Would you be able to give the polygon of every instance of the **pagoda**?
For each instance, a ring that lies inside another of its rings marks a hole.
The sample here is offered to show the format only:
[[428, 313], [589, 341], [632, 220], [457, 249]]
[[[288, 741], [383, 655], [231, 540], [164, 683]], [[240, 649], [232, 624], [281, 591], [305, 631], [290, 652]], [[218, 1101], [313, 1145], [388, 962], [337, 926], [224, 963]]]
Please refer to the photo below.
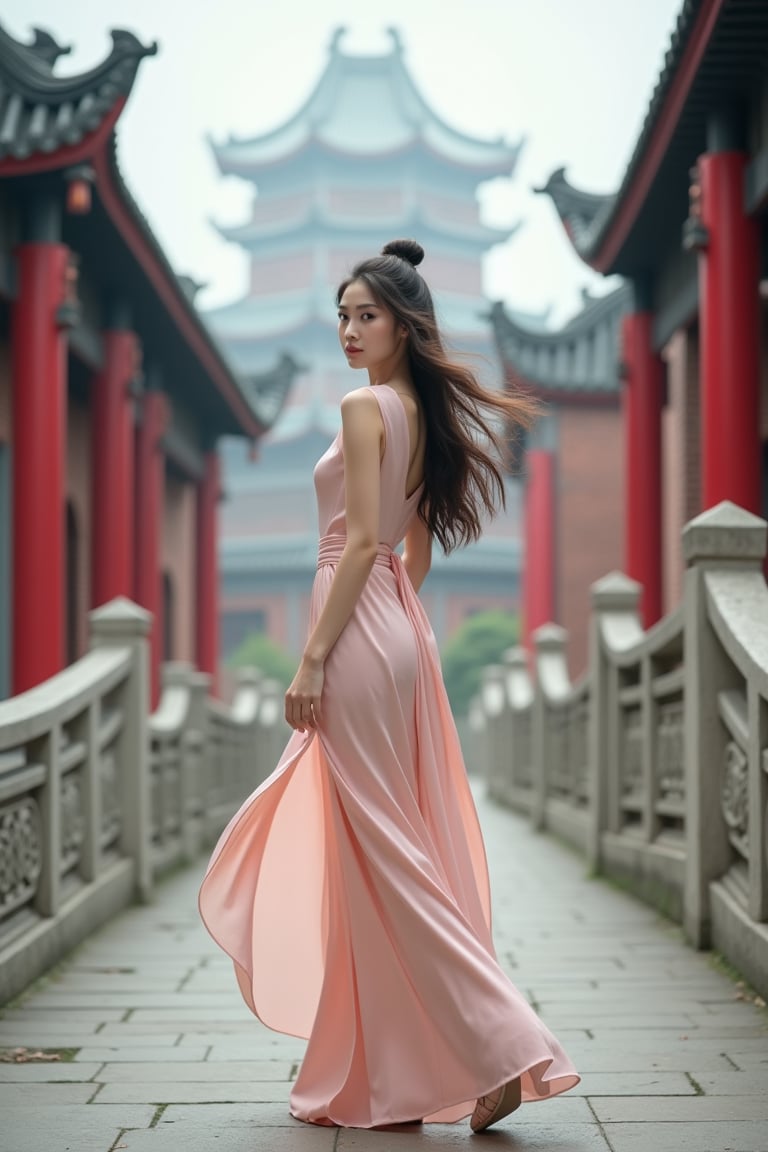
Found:
[[[237, 227], [220, 227], [221, 236], [245, 249], [249, 259], [248, 288], [243, 297], [206, 315], [233, 364], [246, 375], [258, 374], [287, 349], [304, 368], [280, 417], [260, 446], [256, 468], [241, 442], [225, 446], [227, 502], [222, 514], [223, 644], [225, 655], [248, 631], [262, 630], [291, 651], [299, 652], [306, 626], [308, 596], [315, 567], [317, 529], [311, 470], [338, 430], [341, 396], [364, 381], [350, 372], [337, 345], [335, 289], [359, 259], [377, 253], [385, 242], [399, 236], [416, 236], [427, 252], [422, 271], [433, 292], [440, 322], [450, 346], [470, 355], [481, 378], [491, 387], [502, 387], [482, 287], [481, 258], [490, 247], [509, 238], [513, 230], [489, 227], [480, 220], [476, 187], [486, 180], [513, 175], [522, 144], [473, 138], [446, 124], [423, 99], [405, 65], [398, 31], [389, 29], [390, 50], [380, 55], [352, 55], [342, 51], [343, 28], [334, 32], [325, 69], [304, 104], [286, 122], [260, 136], [211, 144], [220, 173], [249, 181], [253, 187], [251, 216]], [[516, 607], [519, 542], [517, 485], [510, 484], [508, 513], [493, 524], [482, 541], [446, 560], [437, 555], [423, 597], [440, 642], [473, 610]]]

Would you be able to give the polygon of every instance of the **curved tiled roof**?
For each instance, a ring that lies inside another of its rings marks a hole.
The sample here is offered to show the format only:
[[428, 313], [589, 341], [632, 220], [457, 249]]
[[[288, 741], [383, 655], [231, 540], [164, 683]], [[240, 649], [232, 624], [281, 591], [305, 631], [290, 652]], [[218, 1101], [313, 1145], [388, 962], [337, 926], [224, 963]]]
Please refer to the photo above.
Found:
[[493, 305], [490, 316], [497, 348], [508, 379], [519, 385], [528, 386], [550, 399], [613, 398], [619, 393], [620, 328], [621, 318], [630, 307], [631, 291], [629, 284], [622, 284], [611, 293], [596, 298], [584, 292], [582, 310], [560, 330], [543, 332], [525, 327], [511, 317], [500, 302]]
[[273, 222], [248, 221], [243, 225], [227, 226], [213, 225], [224, 239], [248, 247], [289, 236], [293, 239], [303, 230], [323, 229], [344, 235], [363, 232], [366, 236], [375, 231], [422, 235], [425, 228], [448, 238], [478, 245], [484, 248], [509, 240], [520, 227], [519, 223], [509, 228], [502, 229], [489, 226], [478, 220], [464, 223], [441, 217], [436, 211], [428, 211], [417, 205], [408, 212], [396, 211], [389, 215], [356, 217], [330, 211], [314, 203], [297, 208], [296, 214]]
[[513, 172], [523, 141], [511, 145], [502, 138], [483, 140], [458, 131], [441, 119], [423, 99], [404, 64], [401, 40], [395, 29], [388, 30], [393, 44], [392, 52], [382, 55], [353, 56], [342, 53], [339, 45], [345, 30], [340, 27], [333, 35], [328, 63], [313, 91], [295, 114], [272, 131], [247, 139], [231, 138], [212, 147], [221, 171], [255, 178], [262, 168], [283, 162], [313, 144], [336, 155], [367, 156], [396, 154], [418, 144], [447, 162], [476, 172], [480, 179]]
[[271, 426], [280, 411], [299, 367], [287, 356], [261, 377], [238, 377], [212, 330], [205, 324], [194, 303], [196, 282], [177, 275], [122, 176], [117, 158], [115, 124], [133, 84], [142, 58], [156, 54], [156, 43], [145, 47], [130, 31], [112, 30], [112, 50], [103, 62], [83, 74], [62, 77], [52, 74], [57, 59], [69, 51], [43, 30], [35, 29], [31, 43], [20, 43], [0, 26], [0, 177], [22, 171], [30, 175], [69, 167], [73, 155], [85, 163], [100, 207], [132, 255], [150, 299], [158, 302], [182, 341], [192, 353], [220, 400], [219, 413], [227, 431], [256, 437]]
[[[574, 188], [565, 181], [562, 169], [555, 173], [542, 190], [550, 195], [581, 258], [601, 271], [635, 275], [648, 267], [655, 244], [667, 240], [666, 226], [678, 235], [687, 207], [688, 170], [706, 146], [706, 125], [710, 112], [741, 98], [749, 98], [764, 72], [768, 48], [768, 4], [751, 0], [684, 0], [637, 140], [618, 191], [613, 196], [597, 197]], [[670, 189], [676, 196], [671, 204]]]
[[16, 40], [0, 25], [0, 161], [6, 158], [25, 160], [36, 153], [49, 154], [62, 147], [80, 143], [85, 136], [97, 129], [119, 100], [127, 96], [133, 84], [140, 60], [157, 52], [157, 44], [145, 46], [129, 31], [118, 29], [111, 32], [112, 50], [104, 61], [89, 71], [72, 77], [61, 77], [53, 75], [53, 67], [58, 57], [67, 53], [49, 34], [36, 28], [32, 44], [24, 44]]

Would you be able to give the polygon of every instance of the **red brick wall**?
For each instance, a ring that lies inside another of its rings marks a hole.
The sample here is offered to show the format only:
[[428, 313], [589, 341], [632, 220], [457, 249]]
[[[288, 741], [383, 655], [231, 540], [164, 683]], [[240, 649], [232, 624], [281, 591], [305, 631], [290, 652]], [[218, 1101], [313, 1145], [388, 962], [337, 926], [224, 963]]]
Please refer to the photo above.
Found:
[[568, 660], [571, 675], [578, 675], [586, 666], [590, 609], [589, 590], [591, 584], [611, 570], [622, 568], [623, 515], [624, 511], [623, 428], [619, 410], [563, 408], [559, 413], [559, 440], [556, 483], [556, 603], [558, 622], [569, 631]]

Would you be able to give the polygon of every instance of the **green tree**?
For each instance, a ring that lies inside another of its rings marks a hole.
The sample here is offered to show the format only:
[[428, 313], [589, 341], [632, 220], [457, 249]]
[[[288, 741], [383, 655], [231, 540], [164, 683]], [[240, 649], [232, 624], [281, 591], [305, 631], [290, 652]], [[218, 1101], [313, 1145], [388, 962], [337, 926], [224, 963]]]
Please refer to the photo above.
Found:
[[228, 666], [235, 668], [251, 666], [258, 668], [266, 678], [275, 678], [287, 689], [298, 667], [298, 660], [292, 656], [263, 633], [249, 633], [231, 654], [227, 661]]
[[453, 712], [458, 717], [466, 714], [471, 699], [479, 689], [483, 666], [498, 662], [504, 651], [519, 642], [519, 617], [510, 613], [496, 610], [478, 613], [467, 619], [452, 635], [444, 646], [441, 656], [445, 684]]

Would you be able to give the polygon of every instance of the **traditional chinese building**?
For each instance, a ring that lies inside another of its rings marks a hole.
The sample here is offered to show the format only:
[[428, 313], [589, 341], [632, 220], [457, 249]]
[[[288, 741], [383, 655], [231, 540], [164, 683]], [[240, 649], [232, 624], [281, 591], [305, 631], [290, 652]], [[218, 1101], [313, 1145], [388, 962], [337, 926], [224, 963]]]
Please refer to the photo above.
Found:
[[[613, 195], [599, 196], [573, 187], [560, 168], [541, 190], [550, 196], [578, 255], [597, 272], [625, 277], [620, 353], [622, 483], [615, 477], [622, 504], [614, 529], [621, 534], [620, 567], [643, 585], [642, 608], [647, 625], [679, 603], [684, 569], [680, 531], [687, 520], [727, 498], [753, 512], [768, 513], [768, 231], [765, 226], [768, 199], [768, 8], [741, 0], [685, 0], [621, 188]], [[561, 551], [556, 560], [557, 580], [576, 589], [586, 614], [589, 594], [570, 566], [573, 553]], [[517, 351], [508, 356], [507, 373], [521, 370]], [[532, 551], [534, 584], [541, 575]]]
[[185, 659], [215, 677], [218, 654], [217, 508], [220, 487], [217, 442], [222, 435], [259, 439], [276, 415], [292, 378], [292, 365], [272, 363], [257, 379], [237, 376], [193, 306], [194, 285], [177, 277], [121, 177], [116, 156], [116, 128], [143, 59], [155, 53], [126, 31], [112, 32], [112, 50], [104, 61], [81, 75], [59, 75], [56, 62], [69, 51], [43, 31], [21, 44], [0, 27], [0, 697], [20, 693], [55, 674], [85, 651], [87, 611], [119, 595], [131, 598], [152, 612], [151, 652], [154, 696], [157, 700], [161, 659]]
[[662, 71], [622, 184], [615, 196], [586, 196], [558, 177], [548, 189], [579, 255], [598, 272], [623, 274], [632, 286], [632, 307], [623, 324], [625, 466], [626, 470], [624, 568], [644, 585], [644, 617], [650, 623], [679, 600], [683, 566], [680, 541], [681, 526], [691, 516], [726, 499], [763, 516], [768, 510], [768, 323], [765, 284], [768, 273], [768, 120], [768, 8], [741, 0], [689, 0], [682, 7]]
[[[391, 50], [381, 55], [356, 56], [342, 51], [342, 29], [334, 34], [326, 67], [306, 101], [290, 119], [261, 136], [212, 145], [220, 172], [249, 181], [254, 193], [250, 218], [238, 227], [221, 229], [222, 235], [248, 252], [249, 282], [243, 298], [208, 315], [232, 362], [243, 372], [261, 372], [285, 347], [305, 368], [281, 417], [261, 447], [257, 467], [252, 466], [242, 445], [226, 449], [228, 501], [222, 513], [223, 641], [227, 652], [250, 630], [263, 630], [294, 653], [299, 651], [306, 628], [310, 587], [316, 564], [317, 527], [311, 470], [339, 428], [339, 403], [344, 393], [364, 381], [349, 371], [338, 346], [334, 295], [337, 285], [359, 259], [377, 253], [385, 241], [400, 236], [417, 236], [428, 254], [421, 270], [433, 291], [444, 330], [453, 346], [474, 356], [480, 374], [491, 386], [499, 386], [481, 279], [481, 257], [493, 245], [508, 238], [510, 231], [490, 228], [479, 220], [476, 190], [481, 181], [513, 175], [521, 144], [473, 138], [447, 125], [423, 99], [405, 66], [400, 38], [391, 30]], [[447, 636], [472, 610], [517, 606], [519, 561], [519, 502], [517, 485], [509, 484], [509, 512], [493, 524], [482, 542], [445, 560], [437, 555], [422, 595], [439, 640]]]
[[524, 544], [522, 611], [525, 644], [538, 626], [555, 620], [567, 628], [569, 635], [569, 662], [578, 672], [587, 660], [588, 618], [584, 605], [589, 585], [622, 562], [620, 525], [623, 508], [623, 481], [620, 397], [620, 321], [628, 305], [628, 289], [623, 285], [606, 296], [592, 298], [585, 294], [582, 311], [558, 332], [533, 331], [496, 304], [490, 316], [508, 387], [532, 393], [542, 404], [542, 415], [526, 438], [517, 447], [519, 469], [524, 478]]

